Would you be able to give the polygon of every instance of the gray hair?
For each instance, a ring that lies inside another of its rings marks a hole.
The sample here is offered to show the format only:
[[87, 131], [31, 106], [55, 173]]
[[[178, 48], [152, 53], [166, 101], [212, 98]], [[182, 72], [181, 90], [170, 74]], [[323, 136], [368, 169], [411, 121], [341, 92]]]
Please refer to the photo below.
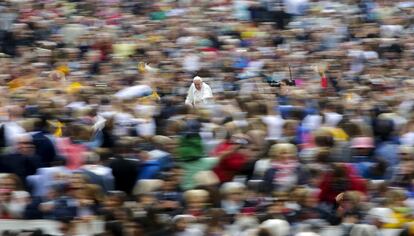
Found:
[[198, 81], [203, 82], [202, 78], [198, 76], [197, 76], [193, 78], [193, 82]]

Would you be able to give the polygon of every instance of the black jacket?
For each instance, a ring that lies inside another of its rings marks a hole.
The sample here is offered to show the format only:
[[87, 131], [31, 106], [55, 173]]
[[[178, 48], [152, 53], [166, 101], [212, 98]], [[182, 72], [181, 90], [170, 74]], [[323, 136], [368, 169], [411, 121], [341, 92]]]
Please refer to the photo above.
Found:
[[138, 174], [138, 168], [139, 162], [135, 160], [122, 157], [118, 157], [113, 160], [112, 161], [109, 166], [112, 170], [112, 173], [114, 177], [114, 181], [115, 189], [116, 190], [122, 191], [129, 195], [131, 195], [132, 192], [136, 182]]

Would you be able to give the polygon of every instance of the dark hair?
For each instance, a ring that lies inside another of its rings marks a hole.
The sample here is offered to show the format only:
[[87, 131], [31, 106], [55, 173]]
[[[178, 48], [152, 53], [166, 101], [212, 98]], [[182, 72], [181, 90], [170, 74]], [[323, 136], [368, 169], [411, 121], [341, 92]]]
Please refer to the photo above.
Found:
[[123, 232], [122, 225], [119, 221], [110, 221], [105, 223], [105, 230], [107, 234], [107, 235], [116, 236], [123, 236]]
[[49, 116], [45, 114], [43, 116], [42, 114], [38, 121], [37, 119], [34, 123], [34, 130], [37, 131], [46, 131], [48, 127], [48, 125], [47, 121], [49, 118]]
[[328, 135], [318, 135], [316, 136], [315, 137], [315, 144], [320, 147], [333, 147], [335, 144], [334, 138], [332, 136]]
[[272, 236], [272, 235], [269, 231], [269, 230], [264, 228], [260, 228], [257, 234], [257, 236]]
[[330, 154], [331, 154], [329, 150], [330, 149], [322, 149], [320, 150], [319, 150], [315, 157], [315, 161], [322, 163], [329, 163], [331, 161]]

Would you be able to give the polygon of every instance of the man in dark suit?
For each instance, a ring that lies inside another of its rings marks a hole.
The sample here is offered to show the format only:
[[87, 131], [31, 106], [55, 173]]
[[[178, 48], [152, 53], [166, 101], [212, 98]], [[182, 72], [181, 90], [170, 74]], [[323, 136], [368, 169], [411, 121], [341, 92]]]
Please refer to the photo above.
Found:
[[109, 166], [112, 170], [112, 172], [114, 179], [115, 190], [122, 191], [129, 195], [131, 195], [137, 179], [139, 163], [137, 159], [133, 153], [134, 147], [134, 142], [129, 140], [120, 140], [116, 145], [115, 151], [116, 155], [114, 159], [110, 162]]
[[17, 174], [15, 175], [19, 176], [24, 184], [27, 176], [35, 174], [36, 170], [40, 167], [40, 159], [35, 153], [33, 143], [30, 135], [25, 135], [18, 136], [16, 144], [15, 149], [12, 153], [4, 155], [0, 157], [0, 172]]
[[33, 140], [33, 144], [35, 148], [35, 154], [41, 158], [41, 167], [50, 167], [55, 160], [56, 162], [56, 150], [54, 145], [50, 138], [48, 137], [49, 133], [47, 129], [47, 118], [45, 117], [41, 117], [40, 121], [35, 122], [34, 129], [35, 127], [35, 131], [32, 135]]

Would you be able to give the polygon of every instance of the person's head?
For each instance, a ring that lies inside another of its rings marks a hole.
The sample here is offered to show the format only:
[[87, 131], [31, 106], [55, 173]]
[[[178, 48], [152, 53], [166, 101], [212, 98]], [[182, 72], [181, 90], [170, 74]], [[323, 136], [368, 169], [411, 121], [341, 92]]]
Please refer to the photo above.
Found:
[[197, 189], [193, 190], [189, 190], [184, 193], [184, 198], [188, 208], [193, 208], [200, 209], [205, 207], [207, 202], [209, 198], [210, 197], [208, 192], [206, 190], [202, 190]]
[[9, 117], [10, 120], [15, 120], [21, 118], [21, 117], [23, 113], [23, 109], [20, 107], [16, 105], [12, 105], [14, 106], [9, 106], [7, 110]]
[[395, 207], [400, 207], [404, 205], [404, 202], [407, 198], [407, 194], [405, 190], [401, 189], [392, 189], [386, 192], [386, 199], [388, 206]]
[[271, 158], [274, 160], [278, 161], [282, 161], [293, 160], [296, 158], [297, 154], [297, 149], [295, 145], [288, 143], [279, 143], [272, 146], [269, 153]]
[[299, 188], [295, 190], [290, 194], [294, 195], [294, 198], [296, 198], [296, 201], [304, 207], [308, 207], [310, 208], [315, 207], [318, 203], [317, 192], [313, 191], [309, 189], [303, 188]]
[[162, 174], [162, 183], [161, 190], [164, 191], [168, 192], [175, 191], [178, 189], [179, 183], [177, 180], [177, 178], [175, 178], [173, 174], [167, 172]]
[[247, 132], [247, 134], [249, 137], [251, 141], [250, 149], [257, 155], [261, 154], [266, 144], [265, 139], [266, 135], [266, 131], [260, 130], [251, 130]]
[[144, 194], [139, 194], [137, 197], [138, 202], [143, 206], [143, 207], [148, 208], [154, 205], [157, 201], [155, 194], [151, 193], [142, 193]]
[[118, 236], [119, 236], [123, 235], [123, 226], [121, 222], [117, 221], [110, 221], [105, 223], [105, 235]]
[[225, 212], [223, 209], [219, 208], [213, 208], [208, 210], [207, 215], [210, 220], [208, 221], [208, 225], [213, 228], [219, 227], [222, 228], [224, 227], [225, 221], [222, 219], [225, 219]]
[[314, 156], [314, 161], [321, 164], [326, 164], [330, 163], [331, 159], [331, 153], [329, 148], [322, 147], [324, 148], [318, 148]]
[[328, 131], [323, 129], [319, 129], [314, 132], [314, 141], [317, 147], [332, 147], [335, 145], [335, 141], [333, 136], [331, 132]]
[[103, 200], [103, 194], [102, 190], [100, 186], [95, 184], [86, 184], [84, 188], [82, 189], [81, 193], [81, 197], [84, 199], [93, 200], [91, 201], [98, 202], [102, 202]]
[[172, 219], [174, 231], [177, 232], [182, 232], [186, 230], [188, 226], [188, 224], [194, 221], [195, 220], [193, 216], [189, 215], [177, 215]]
[[299, 123], [295, 120], [286, 120], [283, 126], [283, 132], [284, 136], [291, 137], [296, 135], [297, 129]]
[[34, 154], [34, 147], [33, 143], [32, 138], [29, 134], [25, 134], [18, 136], [16, 140], [16, 151], [21, 154], [23, 155], [30, 156]]
[[197, 76], [193, 79], [193, 81], [194, 85], [197, 90], [201, 90], [203, 83], [203, 81], [201, 77]]
[[414, 148], [410, 146], [402, 145], [399, 148], [398, 153], [401, 161], [414, 161]]
[[1, 189], [5, 189], [9, 191], [13, 191], [22, 189], [22, 183], [20, 179], [17, 175], [13, 174], [5, 174], [0, 177], [0, 187]]
[[373, 148], [375, 147], [373, 138], [369, 137], [357, 137], [351, 140], [351, 148], [353, 149], [354, 153], [354, 155], [364, 156], [368, 156]]
[[166, 136], [158, 135], [157, 135], [152, 138], [152, 141], [155, 146], [156, 147], [162, 150], [172, 153], [175, 147], [174, 140]]
[[230, 143], [234, 145], [238, 145], [242, 147], [245, 147], [250, 143], [249, 136], [245, 135], [242, 133], [239, 132], [231, 136], [230, 141]]
[[347, 191], [345, 192], [340, 194], [341, 196], [337, 198], [338, 203], [342, 208], [346, 210], [350, 210], [354, 208], [358, 207], [359, 203], [360, 205], [362, 200], [362, 195], [360, 192], [356, 191]]
[[246, 187], [244, 184], [237, 182], [226, 182], [228, 183], [224, 183], [221, 187], [220, 190], [224, 200], [235, 201], [235, 202], [242, 201], [243, 201], [245, 197], [245, 193]]
[[290, 226], [288, 222], [284, 220], [274, 219], [270, 219], [272, 220], [268, 220], [264, 221], [261, 225], [261, 228], [265, 229], [270, 233], [266, 235], [277, 236], [285, 236], [289, 235], [290, 231]]
[[288, 193], [286, 192], [275, 192], [272, 194], [273, 198], [272, 203], [271, 205], [267, 207], [267, 213], [274, 214], [279, 214], [283, 212], [285, 208], [285, 205], [288, 200]]
[[47, 115], [44, 115], [38, 119], [34, 122], [34, 131], [48, 131], [49, 127], [48, 123], [48, 119]]
[[85, 162], [86, 164], [95, 165], [100, 163], [100, 155], [98, 153], [94, 152], [88, 152], [86, 153], [85, 154]]
[[105, 197], [104, 202], [104, 207], [112, 209], [118, 208], [122, 206], [126, 197], [126, 195], [124, 192], [120, 191], [109, 191]]
[[151, 158], [149, 151], [151, 151], [151, 147], [146, 144], [141, 144], [143, 145], [139, 145], [139, 146], [136, 150], [139, 160], [143, 162], [149, 161]]

